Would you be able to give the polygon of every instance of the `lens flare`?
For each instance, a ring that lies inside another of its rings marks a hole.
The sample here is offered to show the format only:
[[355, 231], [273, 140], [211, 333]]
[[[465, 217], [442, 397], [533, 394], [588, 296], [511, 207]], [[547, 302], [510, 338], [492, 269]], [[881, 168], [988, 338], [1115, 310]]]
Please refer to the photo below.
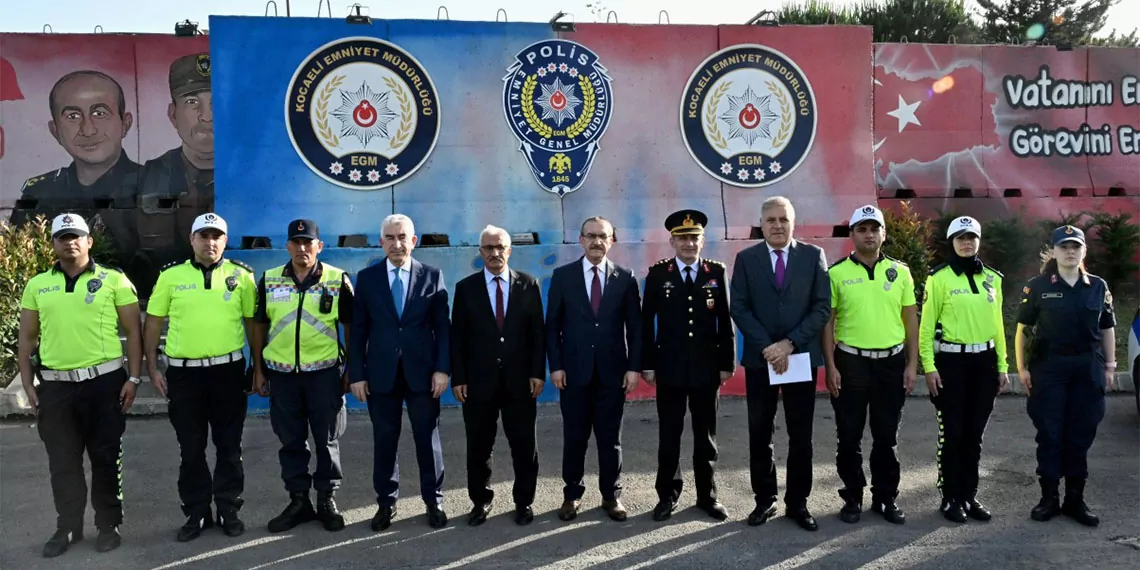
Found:
[[941, 78], [934, 83], [932, 89], [935, 94], [941, 94], [953, 89], [955, 81], [952, 76], [948, 75]]
[[1038, 40], [1043, 37], [1045, 32], [1045, 26], [1039, 23], [1031, 25], [1027, 30], [1026, 35], [1027, 39], [1032, 40]]

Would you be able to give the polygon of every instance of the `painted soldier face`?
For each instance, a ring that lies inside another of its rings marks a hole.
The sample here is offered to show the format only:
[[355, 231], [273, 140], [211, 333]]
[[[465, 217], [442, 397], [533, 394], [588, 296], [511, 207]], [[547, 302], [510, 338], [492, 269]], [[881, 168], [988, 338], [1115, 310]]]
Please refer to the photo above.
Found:
[[169, 105], [168, 116], [184, 144], [195, 152], [209, 154], [214, 152], [214, 138], [212, 108], [212, 91], [206, 90], [181, 96]]
[[53, 103], [53, 117], [48, 126], [51, 134], [74, 160], [91, 165], [113, 164], [119, 157], [122, 151], [122, 141], [132, 126], [133, 118], [131, 113], [119, 113], [119, 89], [112, 81], [93, 75], [78, 75], [57, 86]]
[[480, 251], [485, 267], [493, 274], [497, 275], [501, 273], [508, 262], [511, 252], [511, 246], [508, 239], [501, 233], [496, 232], [486, 234], [481, 238]]

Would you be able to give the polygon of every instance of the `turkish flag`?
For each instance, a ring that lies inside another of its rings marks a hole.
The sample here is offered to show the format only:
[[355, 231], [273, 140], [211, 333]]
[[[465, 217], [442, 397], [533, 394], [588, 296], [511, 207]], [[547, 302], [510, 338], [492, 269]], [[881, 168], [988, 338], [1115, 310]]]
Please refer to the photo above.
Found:
[[[951, 194], [954, 188], [987, 188], [985, 175], [973, 152], [977, 150], [991, 150], [1000, 146], [993, 113], [996, 96], [986, 91], [980, 52], [973, 58], [971, 49], [958, 46], [939, 46], [892, 44], [880, 44], [877, 48], [874, 72], [874, 132], [876, 178], [881, 188], [890, 191], [901, 188], [913, 189], [919, 196], [943, 196]], [[942, 169], [919, 169], [926, 175], [914, 176], [914, 168], [897, 168], [903, 165], [912, 166], [943, 161]], [[937, 49], [943, 47], [957, 48], [951, 51]]]
[[0, 101], [19, 100], [25, 99], [20, 89], [14, 67], [5, 59], [0, 56]]

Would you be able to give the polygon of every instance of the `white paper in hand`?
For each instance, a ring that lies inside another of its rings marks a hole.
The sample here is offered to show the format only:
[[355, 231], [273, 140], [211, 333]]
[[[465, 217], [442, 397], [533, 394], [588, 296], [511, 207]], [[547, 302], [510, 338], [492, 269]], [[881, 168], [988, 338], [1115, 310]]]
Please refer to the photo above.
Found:
[[810, 354], [806, 353], [788, 355], [788, 369], [782, 374], [777, 374], [770, 363], [767, 364], [768, 368], [769, 378], [770, 385], [775, 385], [802, 382], [814, 381], [814, 369], [811, 364], [810, 358]]

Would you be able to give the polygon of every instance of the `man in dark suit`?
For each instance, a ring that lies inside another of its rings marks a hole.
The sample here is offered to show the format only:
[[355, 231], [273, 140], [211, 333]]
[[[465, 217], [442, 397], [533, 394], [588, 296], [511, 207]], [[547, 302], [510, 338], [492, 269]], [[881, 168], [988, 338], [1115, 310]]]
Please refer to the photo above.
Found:
[[508, 262], [511, 252], [510, 235], [502, 228], [487, 226], [480, 236], [480, 253], [484, 262], [484, 269], [461, 280], [456, 285], [451, 334], [452, 392], [462, 406], [467, 438], [468, 491], [473, 504], [467, 523], [474, 526], [484, 523], [491, 510], [494, 494], [490, 486], [492, 452], [496, 436], [498, 416], [501, 410], [504, 431], [511, 449], [515, 478], [513, 493], [516, 524], [525, 525], [533, 521], [532, 505], [536, 491], [538, 468], [536, 445], [536, 399], [543, 389], [545, 374], [545, 347], [541, 293], [537, 280], [532, 276], [509, 269]]
[[708, 216], [696, 210], [682, 210], [672, 214], [665, 221], [676, 256], [661, 260], [649, 268], [646, 279], [643, 324], [642, 376], [650, 385], [656, 385], [656, 400], [659, 417], [659, 445], [656, 487], [660, 501], [652, 513], [655, 521], [667, 520], [676, 509], [683, 485], [680, 466], [680, 446], [687, 404], [691, 410], [694, 442], [694, 468], [697, 492], [697, 506], [715, 519], [725, 521], [729, 514], [718, 500], [714, 476], [717, 457], [716, 426], [720, 387], [735, 371], [736, 339], [729, 310], [727, 272], [723, 262], [700, 258]]
[[[806, 507], [812, 484], [812, 430], [815, 400], [814, 371], [823, 364], [820, 335], [830, 316], [830, 286], [825, 255], [819, 247], [794, 240], [795, 210], [785, 197], [775, 196], [764, 201], [760, 212], [764, 242], [741, 251], [736, 257], [731, 284], [731, 314], [744, 337], [742, 364], [745, 368], [749, 427], [751, 480], [757, 506], [748, 519], [748, 525], [758, 526], [776, 513], [777, 484], [772, 441], [777, 404], [782, 391], [789, 444], [785, 500], [786, 516], [806, 530], [815, 531], [819, 527]], [[812, 380], [774, 385], [770, 383], [769, 364], [777, 374], [786, 373], [790, 354], [810, 353]]]
[[558, 517], [565, 522], [576, 518], [583, 493], [584, 462], [590, 434], [593, 429], [598, 449], [600, 490], [603, 498], [602, 506], [613, 520], [625, 521], [628, 513], [620, 501], [622, 460], [621, 439], [622, 420], [626, 395], [636, 387], [641, 369], [641, 311], [638, 284], [632, 272], [609, 261], [607, 255], [615, 240], [614, 227], [602, 217], [590, 217], [581, 226], [580, 239], [585, 255], [574, 262], [555, 268], [551, 279], [546, 320], [547, 352], [552, 381], [561, 392], [560, 403], [563, 418], [564, 450], [563, 458], [564, 500]]
[[434, 529], [446, 526], [447, 518], [442, 508], [443, 459], [439, 436], [440, 395], [446, 390], [450, 371], [448, 295], [441, 270], [410, 258], [417, 241], [412, 220], [402, 214], [395, 214], [383, 220], [381, 241], [386, 255], [386, 261], [358, 272], [353, 317], [354, 329], [350, 339], [349, 374], [353, 394], [368, 405], [374, 436], [374, 467], [373, 482], [379, 508], [370, 525], [375, 532], [388, 528], [396, 512], [399, 478], [396, 453], [402, 424], [402, 405], [406, 403], [412, 429], [420, 475], [421, 495], [426, 505], [429, 523]]

